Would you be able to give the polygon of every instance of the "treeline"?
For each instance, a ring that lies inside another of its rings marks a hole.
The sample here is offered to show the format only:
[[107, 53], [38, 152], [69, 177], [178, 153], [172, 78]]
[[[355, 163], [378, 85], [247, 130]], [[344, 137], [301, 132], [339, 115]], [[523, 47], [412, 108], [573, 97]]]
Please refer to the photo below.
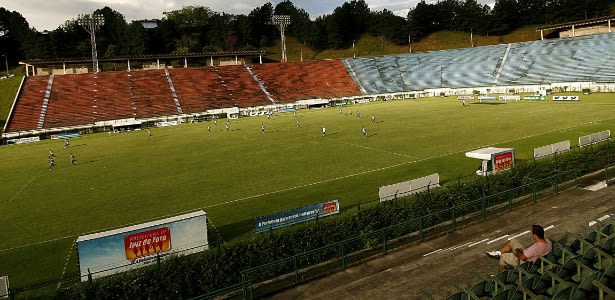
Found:
[[[271, 22], [272, 15], [290, 15], [291, 23], [285, 32], [305, 45], [317, 51], [350, 47], [353, 41], [366, 33], [383, 38], [400, 45], [409, 43], [409, 39], [418, 40], [430, 33], [440, 30], [462, 31], [485, 35], [501, 35], [528, 24], [549, 24], [610, 15], [614, 0], [496, 0], [494, 7], [479, 4], [476, 0], [444, 0], [431, 4], [423, 0], [410, 10], [406, 18], [398, 16], [389, 10], [371, 11], [364, 0], [354, 0], [343, 4], [335, 9], [333, 13], [311, 20], [307, 12], [287, 0], [274, 6], [270, 2], [255, 8], [247, 15], [237, 15], [214, 11], [204, 6], [190, 6], [165, 13], [155, 29], [145, 29], [140, 21], [127, 22], [122, 14], [107, 6], [94, 12], [104, 16], [105, 22], [97, 34], [98, 57], [110, 57], [132, 55], [211, 52], [261, 49], [273, 45], [279, 37], [278, 29]], [[30, 27], [26, 19], [18, 12], [12, 12], [0, 7], [0, 53], [7, 53], [12, 66], [20, 59], [54, 58], [65, 57], [89, 57], [91, 53], [89, 34], [77, 23], [76, 19], [68, 20], [55, 30], [40, 32]]]

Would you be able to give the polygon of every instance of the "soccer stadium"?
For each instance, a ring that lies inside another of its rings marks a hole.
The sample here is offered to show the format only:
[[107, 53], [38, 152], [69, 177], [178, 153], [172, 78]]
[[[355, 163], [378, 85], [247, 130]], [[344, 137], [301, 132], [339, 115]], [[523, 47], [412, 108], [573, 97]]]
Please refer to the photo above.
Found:
[[[615, 295], [615, 232], [613, 180], [615, 149], [610, 133], [615, 127], [615, 34], [610, 31], [610, 17], [594, 21], [609, 24], [608, 31], [574, 37], [425, 52], [295, 62], [259, 63], [260, 52], [227, 54], [235, 64], [194, 67], [170, 67], [163, 58], [139, 57], [153, 62], [150, 68], [68, 74], [65, 68], [41, 68], [41, 61], [24, 61], [29, 75], [20, 79], [3, 133], [0, 170], [4, 179], [0, 241], [0, 297], [76, 299], [208, 299], [213, 298], [328, 299], [332, 298], [365, 299], [613, 299]], [[541, 224], [553, 250], [534, 261], [498, 269], [498, 262], [486, 256], [484, 251], [497, 250], [504, 241], [517, 238], [527, 245], [532, 243], [531, 224]]]

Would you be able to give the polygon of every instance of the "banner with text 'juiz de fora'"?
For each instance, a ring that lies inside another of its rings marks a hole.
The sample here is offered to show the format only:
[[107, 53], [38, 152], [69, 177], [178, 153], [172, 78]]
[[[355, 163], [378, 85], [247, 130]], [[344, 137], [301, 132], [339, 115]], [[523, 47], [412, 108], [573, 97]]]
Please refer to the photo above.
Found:
[[76, 243], [81, 280], [86, 281], [90, 275], [93, 278], [105, 276], [143, 266], [157, 261], [158, 258], [173, 254], [184, 255], [208, 250], [207, 229], [207, 215], [203, 210], [191, 213], [108, 231], [80, 236]]

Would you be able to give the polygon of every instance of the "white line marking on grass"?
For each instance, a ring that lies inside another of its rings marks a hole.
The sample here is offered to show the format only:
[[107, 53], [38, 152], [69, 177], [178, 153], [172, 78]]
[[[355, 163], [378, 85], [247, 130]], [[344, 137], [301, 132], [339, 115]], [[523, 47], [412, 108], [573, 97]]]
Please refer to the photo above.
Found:
[[74, 243], [75, 245], [76, 240], [72, 242], [69, 248], [69, 251], [66, 257], [65, 263], [61, 276], [56, 289], [59, 289], [61, 286], [62, 280], [66, 272], [66, 271], [69, 261], [69, 260], [72, 253]]
[[411, 156], [399, 153], [383, 150], [371, 147], [369, 147], [361, 145], [349, 143], [343, 143], [341, 144], [345, 144], [357, 147], [366, 149], [371, 150], [382, 152], [395, 155], [400, 156], [407, 158], [413, 159], [417, 159], [418, 157]]
[[17, 191], [7, 202], [11, 202], [24, 191], [26, 187], [27, 187], [37, 178], [41, 171], [39, 170], [30, 180]]
[[505, 238], [509, 236], [508, 234], [501, 236], [495, 239], [488, 242], [486, 243], [489, 244], [490, 244]]
[[544, 227], [544, 231], [550, 230], [551, 229], [555, 227], [554, 225], [551, 225], [549, 226], [545, 228]]

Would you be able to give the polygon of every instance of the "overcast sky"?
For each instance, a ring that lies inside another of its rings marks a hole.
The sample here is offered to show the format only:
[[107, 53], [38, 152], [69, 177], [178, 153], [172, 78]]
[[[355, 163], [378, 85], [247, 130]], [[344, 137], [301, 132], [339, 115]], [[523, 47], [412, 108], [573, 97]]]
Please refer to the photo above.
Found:
[[[90, 13], [95, 10], [107, 6], [123, 15], [127, 21], [146, 19], [159, 19], [163, 17], [163, 12], [180, 9], [185, 6], [194, 5], [205, 6], [217, 12], [224, 12], [234, 14], [248, 14], [252, 10], [270, 1], [274, 6], [281, 1], [242, 0], [238, 1], [232, 0], [121, 0], [0, 0], [0, 6], [10, 11], [16, 11], [26, 18], [30, 26], [40, 31], [56, 29], [67, 20], [76, 18], [78, 14]], [[302, 8], [307, 11], [312, 19], [325, 14], [330, 14], [337, 7], [350, 0], [292, 0], [296, 7]], [[380, 11], [385, 8], [401, 16], [405, 17], [410, 9], [414, 7], [420, 0], [366, 0], [371, 11]], [[491, 5], [496, 0], [478, 0], [478, 2]], [[427, 2], [436, 2], [436, 0], [428, 0]]]

